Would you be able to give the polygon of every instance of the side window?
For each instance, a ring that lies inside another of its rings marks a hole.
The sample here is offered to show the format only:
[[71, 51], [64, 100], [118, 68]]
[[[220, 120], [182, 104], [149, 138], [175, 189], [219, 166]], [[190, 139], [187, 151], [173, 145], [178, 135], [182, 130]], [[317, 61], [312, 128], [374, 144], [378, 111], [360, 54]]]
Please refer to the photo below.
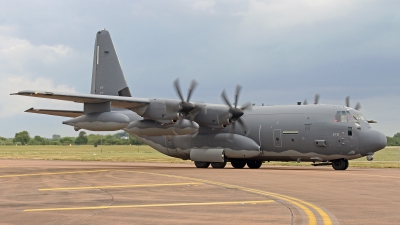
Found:
[[348, 127], [348, 136], [352, 136], [352, 127]]

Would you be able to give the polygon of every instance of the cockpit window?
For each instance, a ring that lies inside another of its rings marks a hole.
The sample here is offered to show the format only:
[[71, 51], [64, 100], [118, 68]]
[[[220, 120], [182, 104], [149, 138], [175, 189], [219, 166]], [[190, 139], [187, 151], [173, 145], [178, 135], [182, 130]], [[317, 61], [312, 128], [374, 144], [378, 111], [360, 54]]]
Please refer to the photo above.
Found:
[[341, 122], [348, 122], [346, 111], [342, 111], [341, 114], [342, 112], [341, 118]]
[[348, 120], [348, 122], [353, 122], [353, 118], [349, 111], [346, 111], [347, 116]]
[[337, 111], [337, 113], [336, 113], [334, 122], [353, 122], [354, 120], [353, 121], [353, 116], [351, 115], [349, 111]]

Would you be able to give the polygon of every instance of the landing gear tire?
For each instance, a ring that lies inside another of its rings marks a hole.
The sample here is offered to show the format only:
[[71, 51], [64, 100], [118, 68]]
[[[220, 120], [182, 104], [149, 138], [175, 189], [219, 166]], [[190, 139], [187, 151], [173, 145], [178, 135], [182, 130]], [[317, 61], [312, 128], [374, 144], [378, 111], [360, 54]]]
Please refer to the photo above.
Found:
[[195, 161], [194, 163], [197, 168], [208, 168], [210, 164], [210, 162], [205, 162]]
[[226, 162], [211, 162], [211, 166], [214, 168], [218, 168], [221, 169], [225, 167], [226, 166]]
[[249, 161], [247, 162], [247, 166], [251, 169], [257, 169], [261, 167], [262, 163], [262, 161], [258, 161], [254, 160], [255, 161]]
[[237, 168], [235, 169], [240, 169], [244, 168], [244, 167], [246, 164], [246, 162], [242, 161], [232, 161], [231, 163], [232, 167]]
[[346, 159], [337, 159], [332, 161], [332, 167], [336, 170], [346, 170], [348, 168], [349, 164], [348, 160]]

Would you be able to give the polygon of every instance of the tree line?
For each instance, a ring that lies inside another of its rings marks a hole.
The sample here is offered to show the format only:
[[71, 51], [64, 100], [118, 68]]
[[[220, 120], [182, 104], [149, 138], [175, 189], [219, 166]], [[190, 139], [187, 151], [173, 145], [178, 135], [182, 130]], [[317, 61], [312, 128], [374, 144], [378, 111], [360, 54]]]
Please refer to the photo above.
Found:
[[[139, 140], [135, 137], [125, 132], [120, 132], [116, 134], [112, 135], [108, 134], [108, 135], [93, 134], [87, 135], [85, 131], [81, 131], [77, 137], [61, 137], [60, 135], [54, 134], [51, 139], [42, 137], [36, 135], [32, 139], [27, 131], [21, 131], [23, 132], [16, 133], [14, 138], [5, 138], [0, 136], [0, 145], [71, 145], [112, 145], [143, 145], [144, 143]], [[391, 137], [387, 137], [387, 146], [400, 146], [400, 132]]]
[[396, 133], [393, 137], [387, 137], [387, 146], [400, 146], [400, 133]]
[[23, 131], [15, 134], [14, 138], [8, 138], [0, 137], [0, 145], [143, 145], [143, 143], [135, 137], [125, 132], [120, 132], [114, 135], [108, 134], [109, 135], [91, 134], [87, 135], [85, 131], [80, 131], [78, 137], [61, 137], [60, 135], [54, 134], [51, 138], [47, 138], [41, 137], [37, 135], [32, 138], [27, 131]]

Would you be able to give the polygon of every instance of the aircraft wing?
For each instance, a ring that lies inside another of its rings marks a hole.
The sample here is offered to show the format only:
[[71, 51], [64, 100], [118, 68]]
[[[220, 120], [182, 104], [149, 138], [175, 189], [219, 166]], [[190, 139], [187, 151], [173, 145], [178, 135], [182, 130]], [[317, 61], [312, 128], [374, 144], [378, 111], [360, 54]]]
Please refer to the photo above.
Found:
[[52, 99], [59, 100], [70, 101], [80, 103], [96, 103], [111, 102], [111, 106], [119, 108], [123, 108], [130, 109], [139, 107], [147, 105], [150, 101], [148, 99], [140, 98], [136, 98], [121, 96], [100, 95], [94, 94], [74, 94], [58, 92], [34, 91], [29, 90], [25, 91], [22, 91], [10, 94], [13, 95], [18, 95], [35, 97]]
[[41, 109], [37, 109], [31, 108], [25, 111], [26, 112], [40, 114], [52, 115], [56, 116], [71, 117], [75, 118], [76, 117], [83, 115], [83, 111], [65, 110], [59, 110]]

